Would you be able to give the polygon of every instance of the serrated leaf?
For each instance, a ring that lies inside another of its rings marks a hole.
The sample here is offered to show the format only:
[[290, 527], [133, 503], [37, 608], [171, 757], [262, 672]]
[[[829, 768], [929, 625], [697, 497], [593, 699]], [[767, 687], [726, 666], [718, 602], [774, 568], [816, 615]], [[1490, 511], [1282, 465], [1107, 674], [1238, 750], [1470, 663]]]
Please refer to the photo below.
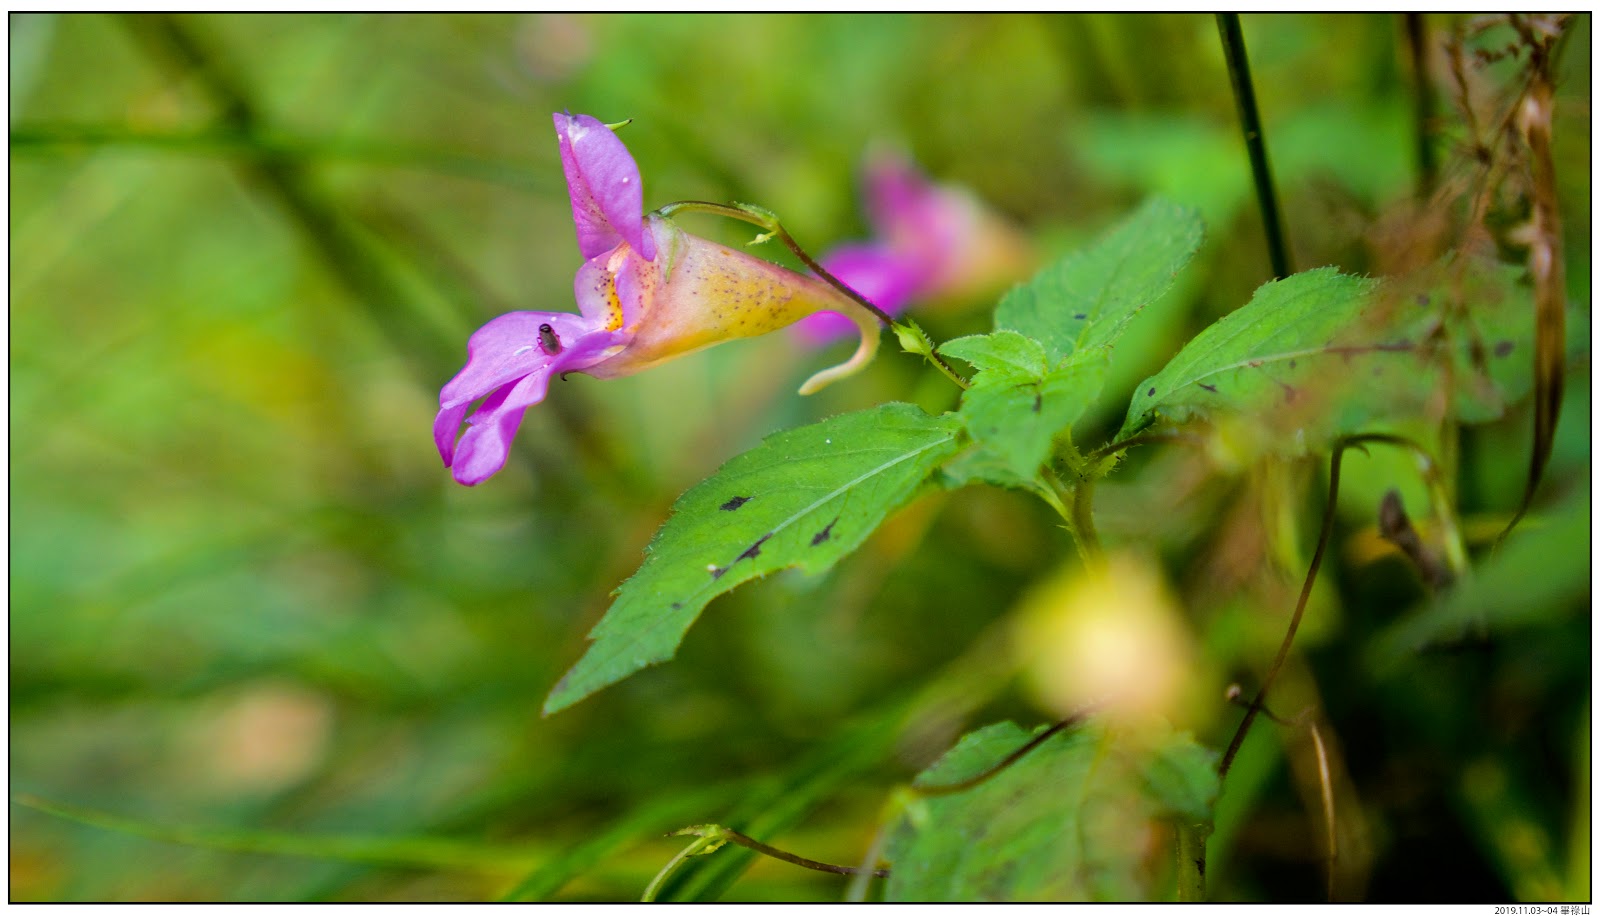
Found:
[[1480, 422], [1501, 416], [1509, 399], [1527, 391], [1528, 371], [1512, 354], [1526, 353], [1532, 327], [1526, 291], [1504, 271], [1456, 270], [1445, 264], [1435, 292], [1419, 292], [1419, 279], [1385, 282], [1345, 275], [1332, 268], [1320, 268], [1262, 285], [1248, 303], [1197, 335], [1162, 371], [1138, 385], [1119, 439], [1139, 430], [1159, 417], [1172, 422], [1222, 417], [1247, 424], [1254, 444], [1275, 452], [1297, 454], [1318, 449], [1338, 436], [1367, 431], [1382, 421], [1437, 416], [1452, 404], [1462, 422]]
[[1052, 370], [1043, 345], [1014, 331], [1004, 330], [953, 340], [940, 347], [940, 353], [968, 361], [979, 369], [963, 398], [959, 413], [978, 448], [950, 473], [1009, 486], [1026, 486], [1038, 478], [1039, 469], [1049, 456], [1053, 439], [1079, 417], [1102, 389], [1109, 354], [1103, 347], [1076, 352]]
[[555, 712], [647, 666], [669, 659], [704, 606], [713, 598], [750, 579], [792, 566], [819, 573], [856, 548], [892, 511], [910, 500], [935, 467], [961, 448], [961, 423], [953, 416], [932, 417], [914, 405], [888, 404], [772, 435], [755, 448], [729, 461], [715, 475], [686, 492], [648, 549], [644, 565], [618, 590], [618, 598], [591, 633], [589, 650], [555, 687], [545, 705], [545, 714]]
[[1079, 350], [1111, 345], [1138, 310], [1162, 297], [1203, 241], [1204, 227], [1198, 211], [1153, 197], [1094, 244], [1040, 271], [1032, 280], [1011, 290], [996, 307], [996, 329], [1010, 329], [1040, 342], [1052, 364]]
[[1269, 449], [1291, 452], [1314, 450], [1333, 437], [1363, 429], [1375, 418], [1401, 413], [1399, 402], [1436, 384], [1439, 313], [1399, 298], [1377, 295], [1378, 281], [1345, 275], [1332, 268], [1319, 268], [1262, 285], [1248, 303], [1197, 335], [1161, 372], [1139, 384], [1119, 438], [1146, 426], [1157, 414], [1176, 423], [1222, 411], [1253, 418], [1267, 434]]
[[[1208, 822], [1219, 787], [1212, 756], [1186, 736], [1163, 729], [1136, 732], [1112, 730], [1093, 722], [1059, 733], [996, 775], [960, 792], [926, 797], [893, 828], [886, 855], [892, 866], [884, 899], [894, 901], [1132, 900], [1148, 898], [1157, 891], [1148, 885], [1151, 822], [1176, 817]], [[989, 771], [1033, 736], [1007, 721], [967, 734], [948, 754], [918, 777], [914, 785], [923, 789], [962, 782]]]

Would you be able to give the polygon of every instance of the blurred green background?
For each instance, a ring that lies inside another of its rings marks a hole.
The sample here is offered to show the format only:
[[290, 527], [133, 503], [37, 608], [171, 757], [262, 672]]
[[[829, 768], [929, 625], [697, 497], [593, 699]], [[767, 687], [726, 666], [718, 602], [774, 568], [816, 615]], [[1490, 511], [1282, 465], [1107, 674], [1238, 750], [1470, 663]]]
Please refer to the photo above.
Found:
[[[955, 390], [888, 344], [867, 376], [803, 400], [793, 389], [831, 359], [775, 334], [609, 383], [574, 375], [526, 418], [506, 471], [474, 490], [453, 484], [429, 438], [438, 389], [463, 363], [467, 334], [503, 310], [573, 310], [571, 279], [579, 261], [549, 113], [564, 109], [618, 122], [643, 175], [647, 208], [684, 198], [749, 201], [773, 209], [813, 252], [865, 235], [856, 174], [874, 143], [903, 147], [937, 180], [964, 185], [1031, 234], [1045, 257], [1087, 240], [1153, 191], [1202, 208], [1209, 241], [1162, 311], [1132, 335], [1094, 422], [1109, 436], [1134, 383], [1269, 276], [1214, 19], [1203, 16], [10, 16], [11, 793], [12, 900], [632, 899], [683, 843], [666, 831], [717, 820], [812, 858], [855, 863], [870, 844], [882, 798], [973, 724], [1045, 719], [990, 656], [1014, 601], [1073, 552], [1047, 509], [1014, 492], [973, 489], [920, 501], [826, 577], [776, 576], [712, 604], [676, 658], [547, 721], [537, 710], [680, 492], [771, 431], [890, 399], [953, 408]], [[1353, 456], [1337, 551], [1283, 704], [1320, 702], [1339, 740], [1363, 862], [1347, 893], [1399, 900], [1588, 898], [1591, 655], [1587, 578], [1528, 626], [1379, 678], [1359, 665], [1365, 646], [1424, 595], [1399, 560], [1362, 555], [1384, 487], [1415, 487], [1403, 461]], [[1417, 181], [1412, 83], [1401, 19], [1387, 16], [1245, 17], [1246, 37], [1297, 266], [1383, 271], [1382, 225]], [[1104, 536], [1157, 548], [1219, 684], [1263, 669], [1299, 573], [1238, 542], [1260, 525], [1254, 478], [1204, 473], [1190, 456], [1137, 456], [1100, 496]], [[1318, 825], [1278, 733], [1260, 725], [1233, 775], [1213, 848], [1212, 895], [1221, 899], [1319, 900]], [[1589, 307], [1590, 22], [1580, 16], [1564, 49], [1555, 131], [1573, 303]], [[1503, 519], [1521, 491], [1530, 419], [1523, 409], [1462, 439], [1462, 514]], [[753, 900], [839, 898], [843, 880], [725, 851], [688, 871], [673, 893]], [[1587, 355], [1574, 362], [1546, 499], [1557, 503], [1590, 473]], [[1308, 552], [1322, 487], [1310, 466], [1290, 470], [1305, 502], [1277, 515]], [[938, 337], [987, 329], [986, 302], [926, 319]], [[1218, 699], [1192, 726], [1215, 748], [1237, 720]], [[693, 231], [742, 243], [749, 229], [693, 216]], [[1441, 88], [1439, 158], [1449, 160], [1453, 105]], [[34, 798], [77, 807], [77, 821], [38, 811]]]

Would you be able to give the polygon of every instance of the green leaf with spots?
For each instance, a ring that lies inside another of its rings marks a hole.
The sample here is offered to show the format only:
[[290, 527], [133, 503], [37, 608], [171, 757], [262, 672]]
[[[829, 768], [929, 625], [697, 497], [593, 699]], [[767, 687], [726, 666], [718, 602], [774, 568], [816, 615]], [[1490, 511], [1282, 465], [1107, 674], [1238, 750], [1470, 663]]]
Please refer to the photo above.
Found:
[[1094, 244], [1040, 271], [1032, 280], [1009, 291], [996, 308], [996, 329], [1010, 329], [1040, 342], [1052, 363], [1077, 351], [1111, 345], [1138, 311], [1158, 299], [1169, 289], [1178, 273], [1188, 264], [1204, 239], [1204, 225], [1197, 211], [1153, 197]]
[[[1153, 886], [1151, 856], [1171, 857], [1170, 845], [1153, 850], [1149, 839], [1159, 822], [1179, 819], [1208, 822], [1220, 787], [1213, 754], [1195, 744], [1190, 736], [1161, 727], [1144, 730], [1114, 729], [1092, 722], [1058, 733], [991, 777], [952, 794], [928, 796], [914, 802], [892, 828], [886, 854], [892, 866], [884, 899], [894, 901], [1140, 900], [1162, 896], [1164, 889]], [[988, 772], [1035, 736], [1006, 721], [969, 733], [947, 754], [917, 778], [914, 785], [922, 790], [957, 784]]]
[[1508, 400], [1527, 392], [1529, 372], [1512, 354], [1528, 352], [1532, 311], [1525, 288], [1503, 269], [1456, 268], [1444, 262], [1426, 276], [1387, 282], [1345, 275], [1332, 268], [1315, 269], [1262, 285], [1249, 302], [1196, 336], [1161, 371], [1137, 386], [1120, 438], [1157, 421], [1225, 420], [1254, 447], [1294, 455], [1319, 450], [1336, 437], [1369, 430], [1388, 420], [1438, 416], [1452, 404], [1462, 421], [1479, 422], [1500, 417]]
[[959, 413], [978, 449], [948, 470], [956, 479], [982, 479], [1003, 485], [1027, 486], [1038, 477], [1040, 466], [1049, 458], [1053, 439], [1077, 420], [1102, 389], [1109, 353], [1105, 347], [1077, 351], [1052, 369], [1042, 344], [1015, 331], [1001, 330], [991, 334], [954, 339], [940, 347], [941, 354], [967, 361], [978, 369], [970, 389], [965, 392]]
[[678, 500], [672, 516], [650, 544], [644, 564], [618, 591], [618, 598], [591, 633], [588, 651], [557, 685], [544, 705], [545, 714], [553, 713], [645, 667], [669, 659], [708, 601], [748, 580], [791, 566], [818, 573], [855, 549], [889, 514], [912, 498], [937, 466], [963, 447], [961, 422], [953, 416], [932, 417], [914, 405], [888, 404], [772, 435], [757, 447], [733, 459]]

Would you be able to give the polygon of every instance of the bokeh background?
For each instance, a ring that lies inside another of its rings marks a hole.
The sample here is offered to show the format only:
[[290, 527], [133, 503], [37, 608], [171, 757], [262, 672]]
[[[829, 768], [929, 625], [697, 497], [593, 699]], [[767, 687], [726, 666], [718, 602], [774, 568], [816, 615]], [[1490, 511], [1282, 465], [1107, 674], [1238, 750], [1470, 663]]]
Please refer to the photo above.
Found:
[[[951, 409], [955, 390], [888, 344], [868, 375], [802, 400], [794, 387], [840, 354], [810, 351], [785, 334], [717, 349], [626, 380], [569, 379], [526, 418], [506, 471], [473, 490], [454, 485], [430, 442], [437, 390], [460, 366], [471, 330], [508, 309], [569, 310], [577, 253], [549, 113], [565, 109], [617, 122], [644, 175], [646, 207], [692, 197], [766, 205], [814, 252], [864, 235], [858, 169], [875, 146], [905, 150], [936, 180], [965, 186], [1030, 235], [1042, 260], [1088, 240], [1153, 191], [1202, 209], [1209, 240], [1160, 313], [1130, 336], [1110, 392], [1081, 429], [1115, 432], [1131, 385], [1270, 276], [1214, 20], [1200, 16], [136, 16], [23, 14], [10, 16], [10, 891], [12, 900], [632, 899], [684, 842], [665, 832], [716, 820], [812, 858], [855, 863], [869, 846], [883, 798], [971, 726], [1009, 717], [1030, 725], [1051, 715], [1016, 677], [1002, 638], [1020, 600], [1074, 561], [1050, 510], [1017, 493], [978, 488], [921, 499], [827, 576], [776, 576], [712, 603], [677, 657], [548, 720], [537, 710], [680, 492], [771, 431], [891, 399]], [[1375, 676], [1360, 663], [1365, 645], [1424, 599], [1414, 574], [1372, 536], [1378, 496], [1390, 485], [1423, 500], [1403, 458], [1353, 456], [1331, 566], [1281, 694], [1284, 715], [1314, 705], [1330, 724], [1348, 842], [1341, 894], [1395, 900], [1534, 899], [1589, 895], [1591, 629], [1586, 577], [1521, 628]], [[1402, 18], [1385, 16], [1245, 17], [1244, 28], [1297, 265], [1381, 272], [1391, 220], [1417, 187], [1416, 97]], [[1102, 487], [1098, 506], [1108, 542], [1146, 545], [1204, 676], [1187, 725], [1217, 748], [1237, 721], [1220, 688], [1261, 669], [1282, 629], [1317, 523], [1322, 484], [1312, 465], [1224, 474], [1180, 454], [1139, 455]], [[1323, 895], [1314, 784], [1306, 779], [1303, 735], [1261, 724], [1231, 778], [1213, 845], [1212, 892], [1218, 899], [1313, 900]], [[1590, 22], [1579, 16], [1563, 49], [1555, 133], [1572, 302], [1590, 302]], [[1521, 493], [1530, 421], [1525, 408], [1462, 438], [1460, 508], [1469, 530], [1494, 532]], [[842, 880], [724, 851], [686, 871], [667, 896], [837, 900]], [[1545, 502], [1560, 501], [1590, 475], [1587, 355], [1574, 360]], [[940, 338], [987, 329], [988, 297], [919, 317]], [[1454, 103], [1439, 85], [1437, 157], [1450, 161]], [[691, 216], [694, 231], [742, 244], [750, 229]], [[1474, 76], [1489, 96], [1515, 63]], [[1434, 38], [1454, 20], [1427, 17]]]

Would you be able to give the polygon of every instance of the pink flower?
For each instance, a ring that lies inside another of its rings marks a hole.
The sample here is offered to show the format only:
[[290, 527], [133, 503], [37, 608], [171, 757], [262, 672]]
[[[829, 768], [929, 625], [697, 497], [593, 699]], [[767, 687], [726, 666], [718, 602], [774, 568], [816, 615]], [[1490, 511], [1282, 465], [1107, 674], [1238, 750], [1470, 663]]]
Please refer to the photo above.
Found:
[[[994, 290], [1022, 276], [1028, 268], [1027, 246], [1016, 229], [993, 213], [965, 188], [930, 183], [906, 158], [880, 154], [869, 160], [865, 178], [867, 216], [874, 233], [873, 241], [839, 246], [820, 259], [822, 267], [890, 315], [899, 315], [914, 301], [964, 299]], [[850, 329], [849, 320], [839, 314], [821, 313], [796, 324], [796, 331], [813, 343], [827, 343]]]
[[669, 218], [643, 212], [640, 176], [634, 160], [614, 133], [594, 117], [554, 115], [582, 264], [573, 283], [579, 312], [513, 312], [493, 319], [470, 337], [468, 363], [442, 390], [433, 434], [442, 459], [458, 482], [473, 486], [501, 470], [526, 409], [545, 399], [551, 377], [577, 371], [600, 378], [622, 377], [726, 340], [764, 334], [822, 310], [857, 312], [862, 344], [848, 362], [812, 376], [800, 390], [805, 395], [862, 367], [875, 352], [880, 328], [861, 309], [828, 284], [683, 232]]

